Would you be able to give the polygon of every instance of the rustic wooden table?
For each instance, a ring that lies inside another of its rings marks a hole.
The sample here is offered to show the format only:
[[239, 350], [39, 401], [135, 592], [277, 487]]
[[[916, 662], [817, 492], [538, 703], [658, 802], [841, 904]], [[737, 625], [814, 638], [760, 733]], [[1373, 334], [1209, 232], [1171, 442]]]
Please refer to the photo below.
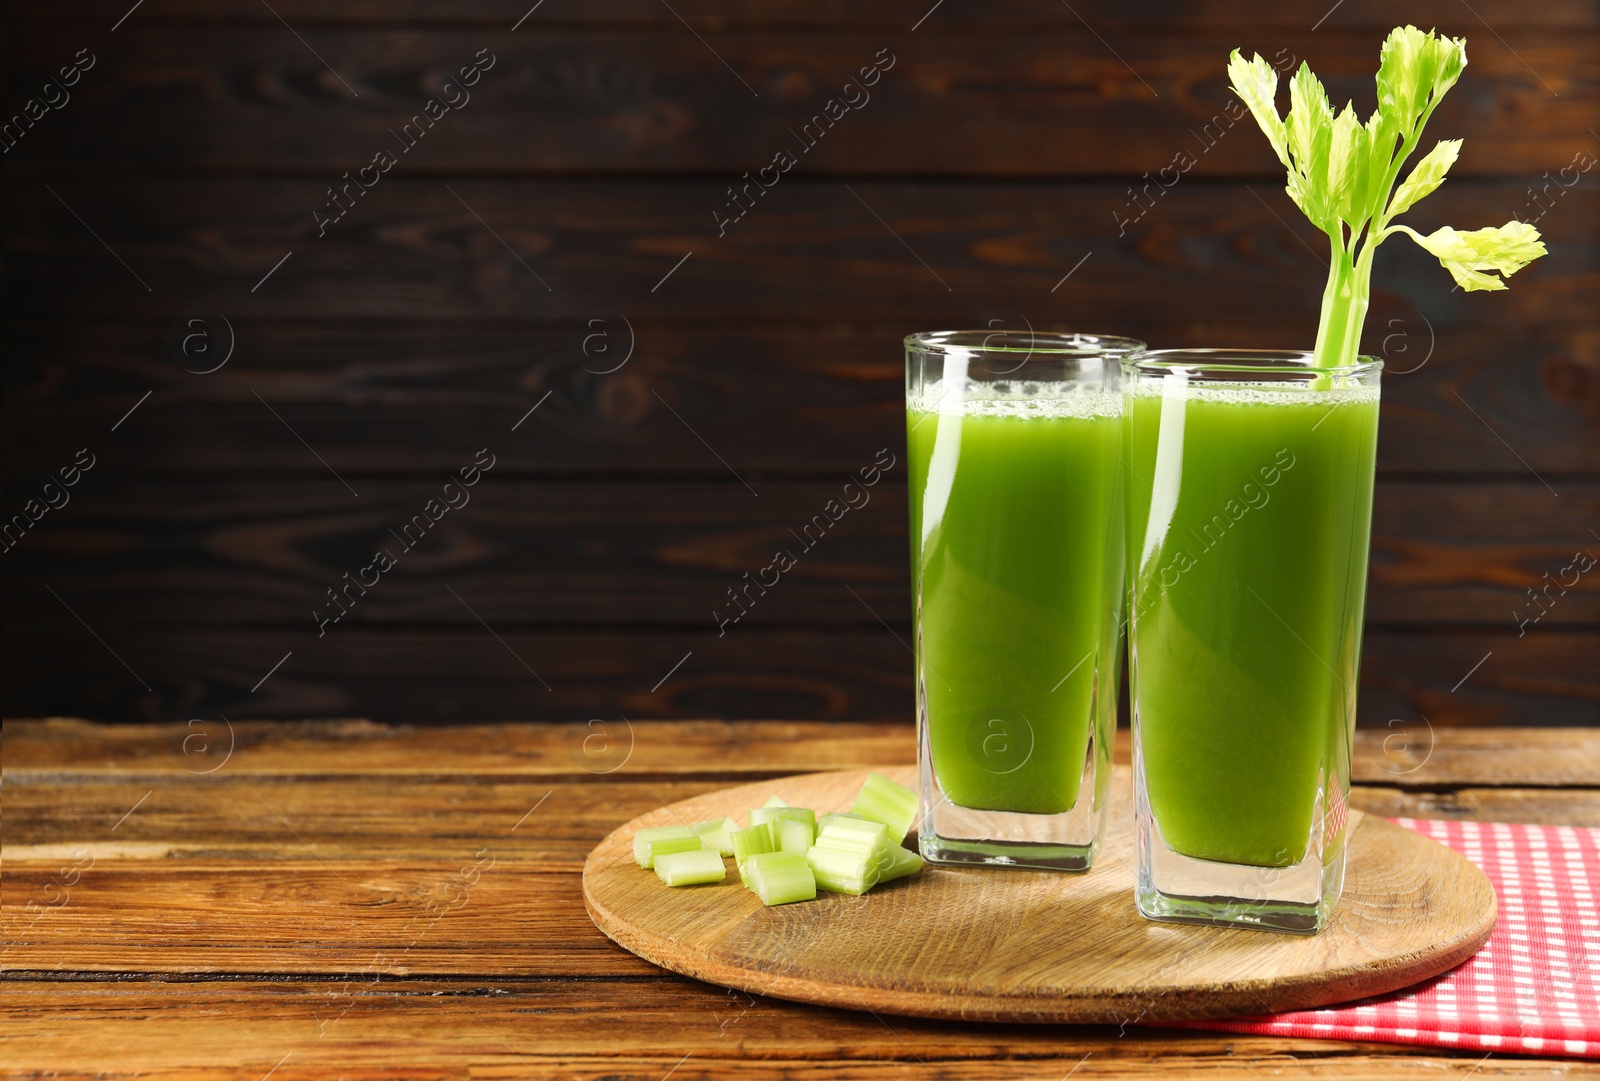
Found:
[[[910, 726], [767, 722], [619, 723], [611, 727], [507, 725], [422, 729], [384, 727], [363, 721], [115, 726], [58, 720], [4, 725], [3, 970], [0, 1069], [17, 1076], [149, 1075], [184, 1078], [628, 1077], [655, 1081], [718, 1077], [1061, 1078], [1152, 1074], [1471, 1077], [1596, 1073], [1598, 1064], [1331, 1041], [1288, 1040], [1169, 1030], [957, 1024], [809, 1007], [747, 996], [664, 973], [613, 945], [589, 923], [580, 896], [580, 869], [587, 850], [616, 825], [650, 808], [731, 783], [806, 771], [913, 761]], [[1441, 729], [1434, 733], [1361, 732], [1356, 753], [1357, 806], [1376, 813], [1600, 825], [1600, 730]]]

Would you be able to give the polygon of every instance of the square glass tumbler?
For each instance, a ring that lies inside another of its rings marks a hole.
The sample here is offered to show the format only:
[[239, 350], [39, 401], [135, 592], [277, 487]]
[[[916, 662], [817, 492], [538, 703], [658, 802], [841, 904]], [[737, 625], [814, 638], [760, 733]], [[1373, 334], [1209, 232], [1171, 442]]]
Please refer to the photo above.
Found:
[[1123, 366], [1130, 678], [1138, 839], [1137, 906], [1150, 919], [1315, 933], [1330, 917], [1343, 883], [1350, 767], [1369, 546], [1381, 363], [1369, 360], [1344, 368], [1316, 368], [1308, 352], [1162, 350], [1129, 359]]
[[1069, 870], [1088, 870], [1104, 824], [1110, 773], [1110, 742], [1116, 723], [1123, 586], [1120, 362], [1144, 347], [1131, 339], [1029, 332], [955, 331], [907, 337], [907, 426], [921, 810], [918, 847], [929, 861]]

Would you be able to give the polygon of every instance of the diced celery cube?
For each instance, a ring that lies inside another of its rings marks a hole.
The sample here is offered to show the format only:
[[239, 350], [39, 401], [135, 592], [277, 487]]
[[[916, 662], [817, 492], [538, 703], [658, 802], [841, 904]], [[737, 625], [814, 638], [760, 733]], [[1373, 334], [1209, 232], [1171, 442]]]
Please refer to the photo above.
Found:
[[811, 847], [815, 840], [815, 833], [812, 825], [803, 819], [794, 817], [782, 817], [769, 825], [775, 831], [778, 850], [803, 855]]
[[853, 815], [886, 824], [895, 843], [901, 844], [917, 818], [918, 797], [916, 792], [876, 772], [871, 772], [860, 790], [851, 811]]
[[782, 807], [764, 807], [752, 809], [750, 813], [752, 825], [759, 823], [775, 823], [781, 819], [792, 818], [807, 822], [815, 831], [816, 819], [815, 812], [809, 808], [786, 806]]
[[917, 853], [899, 845], [893, 845], [888, 852], [888, 862], [881, 872], [879, 878], [879, 884], [910, 875], [920, 870], [924, 864], [922, 857]]
[[736, 830], [730, 836], [731, 845], [737, 862], [741, 880], [748, 884], [747, 871], [748, 860], [753, 856], [774, 851], [777, 847], [776, 838], [770, 825], [765, 823], [761, 823], [742, 830]]
[[800, 853], [780, 851], [758, 855], [749, 860], [750, 887], [760, 898], [764, 904], [769, 906], [814, 898], [816, 894], [816, 882], [804, 855]]
[[731, 834], [740, 827], [730, 816], [694, 824], [689, 828], [700, 837], [705, 847], [716, 850], [725, 857], [734, 855], [731, 840]]
[[640, 867], [648, 869], [653, 866], [653, 859], [658, 855], [696, 850], [702, 848], [702, 842], [689, 827], [681, 825], [647, 828], [637, 831], [633, 840], [633, 852], [636, 862]]
[[655, 871], [663, 883], [672, 887], [693, 885], [724, 881], [725, 869], [722, 856], [715, 850], [702, 848], [696, 850], [659, 854], [655, 858]]
[[806, 860], [813, 873], [817, 888], [831, 892], [859, 895], [872, 888], [879, 879], [878, 857], [871, 850], [857, 851], [816, 844], [808, 851]]

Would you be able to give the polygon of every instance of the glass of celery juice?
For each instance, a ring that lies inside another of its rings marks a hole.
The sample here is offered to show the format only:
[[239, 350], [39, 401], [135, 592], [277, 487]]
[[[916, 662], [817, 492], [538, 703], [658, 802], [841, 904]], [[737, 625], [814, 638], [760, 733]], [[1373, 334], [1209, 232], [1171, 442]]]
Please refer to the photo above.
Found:
[[921, 854], [930, 861], [1075, 870], [1089, 869], [1105, 817], [1117, 703], [1123, 579], [1120, 361], [1144, 348], [1132, 339], [1026, 332], [961, 331], [917, 334], [907, 338], [907, 419], [919, 756], [922, 783]]
[[1147, 918], [1314, 933], [1327, 922], [1343, 883], [1350, 761], [1368, 558], [1381, 363], [1366, 359], [1347, 367], [1315, 368], [1310, 352], [1163, 350], [1123, 363], [1130, 669], [1139, 859], [1136, 904]]

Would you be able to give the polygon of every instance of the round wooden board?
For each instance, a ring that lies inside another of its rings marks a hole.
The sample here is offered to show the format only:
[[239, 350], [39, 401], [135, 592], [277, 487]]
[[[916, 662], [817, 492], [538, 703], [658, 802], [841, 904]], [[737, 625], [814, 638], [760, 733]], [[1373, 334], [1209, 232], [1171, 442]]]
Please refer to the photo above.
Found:
[[[590, 853], [582, 875], [585, 904], [596, 925], [619, 945], [671, 971], [754, 993], [836, 1007], [969, 1020], [1091, 1023], [1158, 1022], [1310, 1008], [1392, 991], [1446, 971], [1472, 955], [1489, 937], [1496, 915], [1495, 893], [1483, 873], [1453, 850], [1382, 819], [1353, 813], [1346, 886], [1331, 924], [1316, 936], [1147, 922], [1132, 901], [1135, 857], [1130, 773], [1118, 766], [1110, 830], [1091, 872], [1083, 874], [928, 865], [921, 873], [857, 897], [821, 893], [816, 901], [766, 908], [740, 884], [733, 864], [724, 883], [672, 890], [632, 861], [631, 838], [636, 829], [733, 815], [740, 820], [772, 794], [821, 812], [847, 809], [868, 771], [850, 770], [780, 778], [708, 793], [640, 816], [612, 833]], [[903, 783], [915, 784], [913, 766], [880, 770]]]

